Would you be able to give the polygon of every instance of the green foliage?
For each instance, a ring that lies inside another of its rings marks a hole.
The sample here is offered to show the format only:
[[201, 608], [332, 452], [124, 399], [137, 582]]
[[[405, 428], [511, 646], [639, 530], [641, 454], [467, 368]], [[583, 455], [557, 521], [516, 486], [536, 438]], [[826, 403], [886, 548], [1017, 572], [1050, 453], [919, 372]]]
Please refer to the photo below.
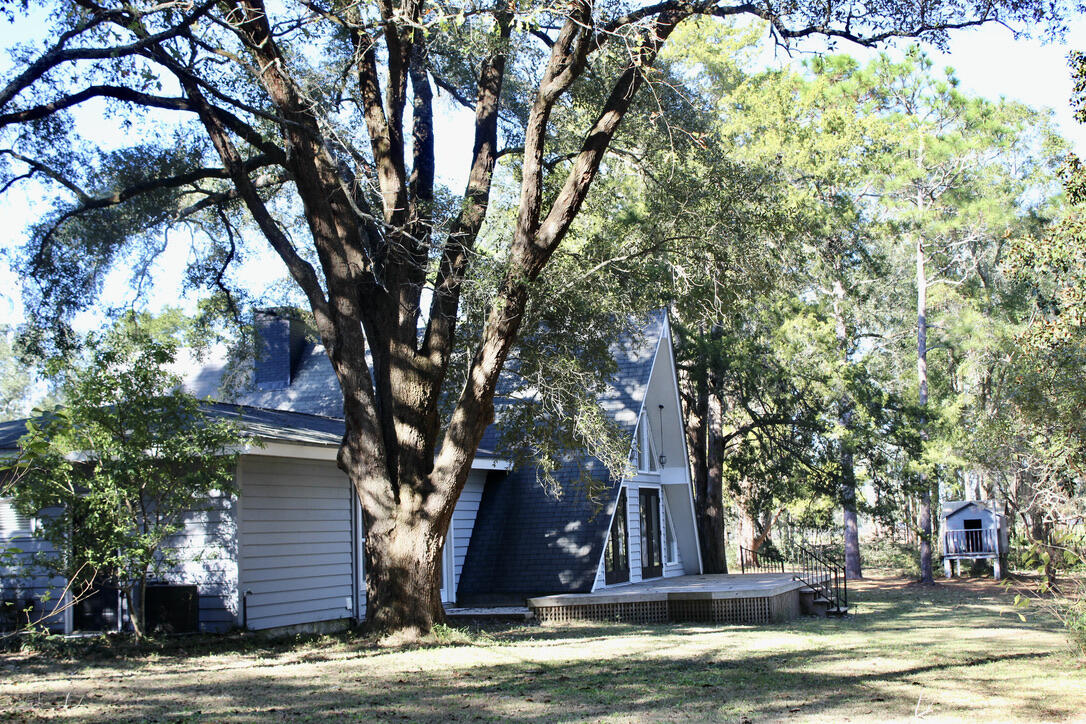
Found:
[[[1051, 531], [1045, 541], [1030, 540], [1022, 541], [1024, 565], [1050, 573], [1035, 586], [1015, 596], [1015, 606], [1023, 620], [1025, 611], [1032, 608], [1042, 611], [1054, 617], [1063, 625], [1070, 647], [1079, 657], [1086, 657], [1086, 579], [1081, 572], [1086, 569], [1086, 537], [1080, 520], [1077, 525]], [[1069, 571], [1078, 571], [1058, 580], [1051, 574], [1056, 571], [1065, 574]]]
[[[1067, 206], [1059, 220], [1042, 235], [1023, 235], [1015, 239], [1009, 250], [1007, 266], [1010, 271], [1033, 285], [1036, 306], [1040, 314], [1022, 339], [1030, 348], [1037, 351], [1053, 351], [1062, 348], [1082, 348], [1086, 343], [1086, 168], [1077, 156], [1069, 154], [1064, 157], [1059, 172], [1066, 196]], [[1075, 84], [1071, 104], [1079, 121], [1086, 124], [1086, 53], [1071, 53], [1070, 63]]]
[[[724, 140], [713, 127], [713, 89], [702, 83], [683, 56], [690, 46], [679, 43], [653, 78], [652, 93], [641, 96], [617, 136], [607, 162], [609, 173], [598, 178], [567, 238], [550, 262], [551, 273], [535, 281], [522, 332], [507, 366], [503, 396], [520, 403], [501, 406], [504, 453], [521, 464], [534, 463], [545, 486], [560, 495], [554, 472], [571, 461], [570, 450], [587, 451], [617, 476], [626, 473], [630, 441], [619, 435], [597, 404], [614, 367], [614, 340], [638, 337], [645, 315], [666, 306], [701, 305], [714, 288], [731, 300], [741, 299], [748, 290], [767, 286], [780, 269], [779, 248], [790, 225], [787, 209], [773, 202], [781, 180], [769, 169], [719, 153]], [[501, 278], [508, 243], [507, 230], [520, 199], [501, 196], [492, 205], [464, 299], [461, 335], [470, 339], [481, 326], [485, 310]], [[569, 162], [565, 155], [580, 144], [579, 132], [609, 90], [601, 84], [578, 86], [569, 104], [555, 109], [555, 134], [547, 156], [562, 170]], [[446, 385], [446, 410], [458, 389], [472, 350], [459, 350], [451, 377], [459, 383]], [[579, 480], [594, 495], [600, 482], [584, 469]], [[622, 60], [620, 49], [601, 61], [600, 73]], [[514, 156], [499, 173], [519, 174], [520, 160]], [[735, 37], [733, 44], [750, 41], [723, 27], [719, 37]]]
[[[64, 406], [41, 411], [28, 422], [16, 465], [17, 477], [11, 491], [18, 511], [41, 519], [36, 534], [52, 544], [53, 552], [40, 557], [39, 565], [70, 580], [76, 591], [96, 580], [112, 582], [131, 597], [148, 577], [162, 575], [177, 561], [166, 540], [181, 529], [186, 513], [209, 509], [214, 497], [233, 494], [236, 450], [243, 440], [234, 423], [207, 415], [198, 400], [178, 389], [180, 380], [166, 369], [176, 355], [176, 343], [139, 325], [133, 317], [105, 333], [87, 338], [87, 357], [74, 363], [57, 360], [49, 364], [49, 372], [64, 375]], [[135, 599], [134, 611], [143, 611]]]
[[882, 569], [896, 571], [898, 576], [912, 576], [919, 575], [920, 569], [918, 553], [915, 546], [884, 538], [878, 538], [865, 543], [861, 550], [863, 565], [865, 569]]
[[9, 419], [16, 418], [26, 413], [34, 379], [27, 366], [17, 357], [13, 348], [13, 331], [6, 325], [0, 325], [0, 419]]

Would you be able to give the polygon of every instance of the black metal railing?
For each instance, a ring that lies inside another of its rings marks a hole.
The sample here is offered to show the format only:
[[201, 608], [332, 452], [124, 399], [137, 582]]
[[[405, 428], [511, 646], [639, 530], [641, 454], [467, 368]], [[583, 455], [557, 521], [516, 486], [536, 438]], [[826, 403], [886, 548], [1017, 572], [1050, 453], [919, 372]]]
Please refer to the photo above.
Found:
[[742, 573], [786, 573], [786, 562], [776, 551], [767, 550], [756, 551], [740, 546], [739, 551], [740, 564]]
[[790, 573], [793, 579], [805, 584], [828, 602], [830, 612], [842, 613], [848, 609], [847, 581], [844, 572], [844, 566], [801, 544], [793, 543], [786, 557], [773, 550], [755, 551], [739, 546], [739, 560], [742, 573]]
[[829, 611], [836, 613], [844, 612], [848, 607], [847, 579], [844, 572], [845, 568], [798, 543], [795, 547], [796, 563], [798, 568], [793, 577], [822, 595], [829, 603]]

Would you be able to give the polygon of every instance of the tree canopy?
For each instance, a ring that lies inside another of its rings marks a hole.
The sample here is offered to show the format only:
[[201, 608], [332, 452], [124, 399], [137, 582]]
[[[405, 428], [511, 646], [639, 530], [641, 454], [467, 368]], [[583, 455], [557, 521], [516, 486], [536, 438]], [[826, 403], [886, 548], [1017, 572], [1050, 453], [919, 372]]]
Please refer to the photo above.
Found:
[[[643, 91], [659, 82], [659, 52], [681, 23], [692, 16], [761, 18], [777, 41], [787, 43], [816, 35], [868, 45], [903, 36], [941, 44], [949, 31], [993, 21], [1059, 30], [1071, 3], [1030, 0], [857, 3], [853, 2], [663, 2], [438, 4], [411, 0], [356, 4], [307, 0], [268, 7], [260, 0], [146, 3], [73, 0], [47, 5], [55, 33], [46, 46], [20, 48], [15, 69], [0, 91], [4, 189], [31, 177], [49, 183], [54, 207], [33, 229], [21, 259], [27, 299], [44, 347], [67, 343], [70, 316], [94, 301], [110, 268], [128, 265], [139, 280], [172, 228], [197, 228], [189, 281], [210, 290], [228, 313], [241, 309], [232, 267], [255, 243], [275, 251], [304, 300], [342, 389], [347, 430], [338, 460], [359, 493], [365, 521], [368, 614], [378, 627], [420, 632], [441, 618], [437, 560], [449, 519], [484, 430], [494, 416], [494, 391], [526, 321], [533, 292], [547, 283], [549, 266], [616, 148], [624, 119], [664, 123], [674, 111]], [[444, 188], [436, 145], [448, 102], [475, 114], [463, 190]], [[136, 143], [108, 148], [83, 125], [86, 108], [134, 133]], [[514, 180], [508, 217], [489, 219], [496, 171], [505, 168]], [[464, 298], [480, 278], [492, 280], [474, 325], [465, 327]]]

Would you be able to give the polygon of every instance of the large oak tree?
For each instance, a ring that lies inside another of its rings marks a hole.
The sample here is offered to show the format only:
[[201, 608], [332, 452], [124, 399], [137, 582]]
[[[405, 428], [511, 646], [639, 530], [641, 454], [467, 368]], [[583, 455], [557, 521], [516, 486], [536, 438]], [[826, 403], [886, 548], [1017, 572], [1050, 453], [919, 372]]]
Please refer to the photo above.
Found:
[[[3, 184], [30, 176], [58, 185], [55, 211], [33, 229], [23, 262], [35, 319], [53, 329], [94, 297], [112, 264], [137, 262], [170, 225], [198, 219], [215, 234], [197, 257], [192, 279], [223, 289], [241, 238], [257, 234], [278, 255], [307, 302], [343, 393], [346, 431], [338, 458], [361, 500], [366, 531], [368, 617], [380, 629], [420, 633], [442, 619], [437, 557], [479, 441], [494, 415], [494, 396], [504, 364], [520, 333], [531, 291], [576, 218], [625, 116], [652, 75], [658, 52], [678, 24], [692, 15], [762, 17], [782, 43], [818, 34], [869, 44], [905, 35], [939, 42], [947, 30], [989, 22], [1057, 22], [1064, 6], [1038, 0], [810, 1], [667, 0], [639, 3], [535, 0], [483, 2], [293, 0], [266, 6], [263, 0], [70, 0], [51, 7], [56, 34], [46, 48], [21, 48], [14, 71], [0, 89], [1, 154], [8, 163]], [[459, 341], [471, 350], [463, 382], [446, 415], [440, 403], [456, 345], [462, 293], [471, 280], [476, 243], [487, 219], [496, 162], [503, 154], [514, 158], [519, 201], [510, 226], [495, 233], [503, 268], [476, 337]], [[438, 182], [435, 128], [443, 109], [438, 92], [473, 110], [475, 122], [464, 192], [449, 205]], [[134, 147], [95, 152], [95, 139], [80, 134], [86, 104], [115, 117], [177, 125], [177, 135], [159, 134]], [[552, 117], [565, 111], [578, 83], [605, 88], [574, 153], [552, 159]]]

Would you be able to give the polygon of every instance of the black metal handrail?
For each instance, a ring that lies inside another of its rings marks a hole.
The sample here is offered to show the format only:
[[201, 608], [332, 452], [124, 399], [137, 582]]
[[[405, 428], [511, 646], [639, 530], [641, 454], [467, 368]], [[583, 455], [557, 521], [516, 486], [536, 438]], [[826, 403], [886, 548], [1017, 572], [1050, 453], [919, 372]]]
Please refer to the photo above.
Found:
[[742, 573], [757, 573], [768, 572], [792, 574], [793, 580], [800, 581], [821, 595], [830, 605], [831, 611], [840, 612], [847, 610], [848, 604], [847, 582], [843, 566], [829, 560], [825, 557], [801, 544], [795, 543], [791, 552], [790, 561], [772, 549], [756, 551], [739, 546], [739, 560]]
[[778, 572], [786, 573], [786, 563], [783, 557], [773, 551], [767, 550], [756, 551], [740, 546], [739, 551], [740, 564], [742, 573]]
[[842, 566], [833, 563], [801, 544], [796, 544], [796, 553], [800, 569], [793, 577], [805, 583], [811, 588], [821, 593], [830, 604], [831, 610], [838, 612], [844, 612], [848, 606], [847, 579]]

